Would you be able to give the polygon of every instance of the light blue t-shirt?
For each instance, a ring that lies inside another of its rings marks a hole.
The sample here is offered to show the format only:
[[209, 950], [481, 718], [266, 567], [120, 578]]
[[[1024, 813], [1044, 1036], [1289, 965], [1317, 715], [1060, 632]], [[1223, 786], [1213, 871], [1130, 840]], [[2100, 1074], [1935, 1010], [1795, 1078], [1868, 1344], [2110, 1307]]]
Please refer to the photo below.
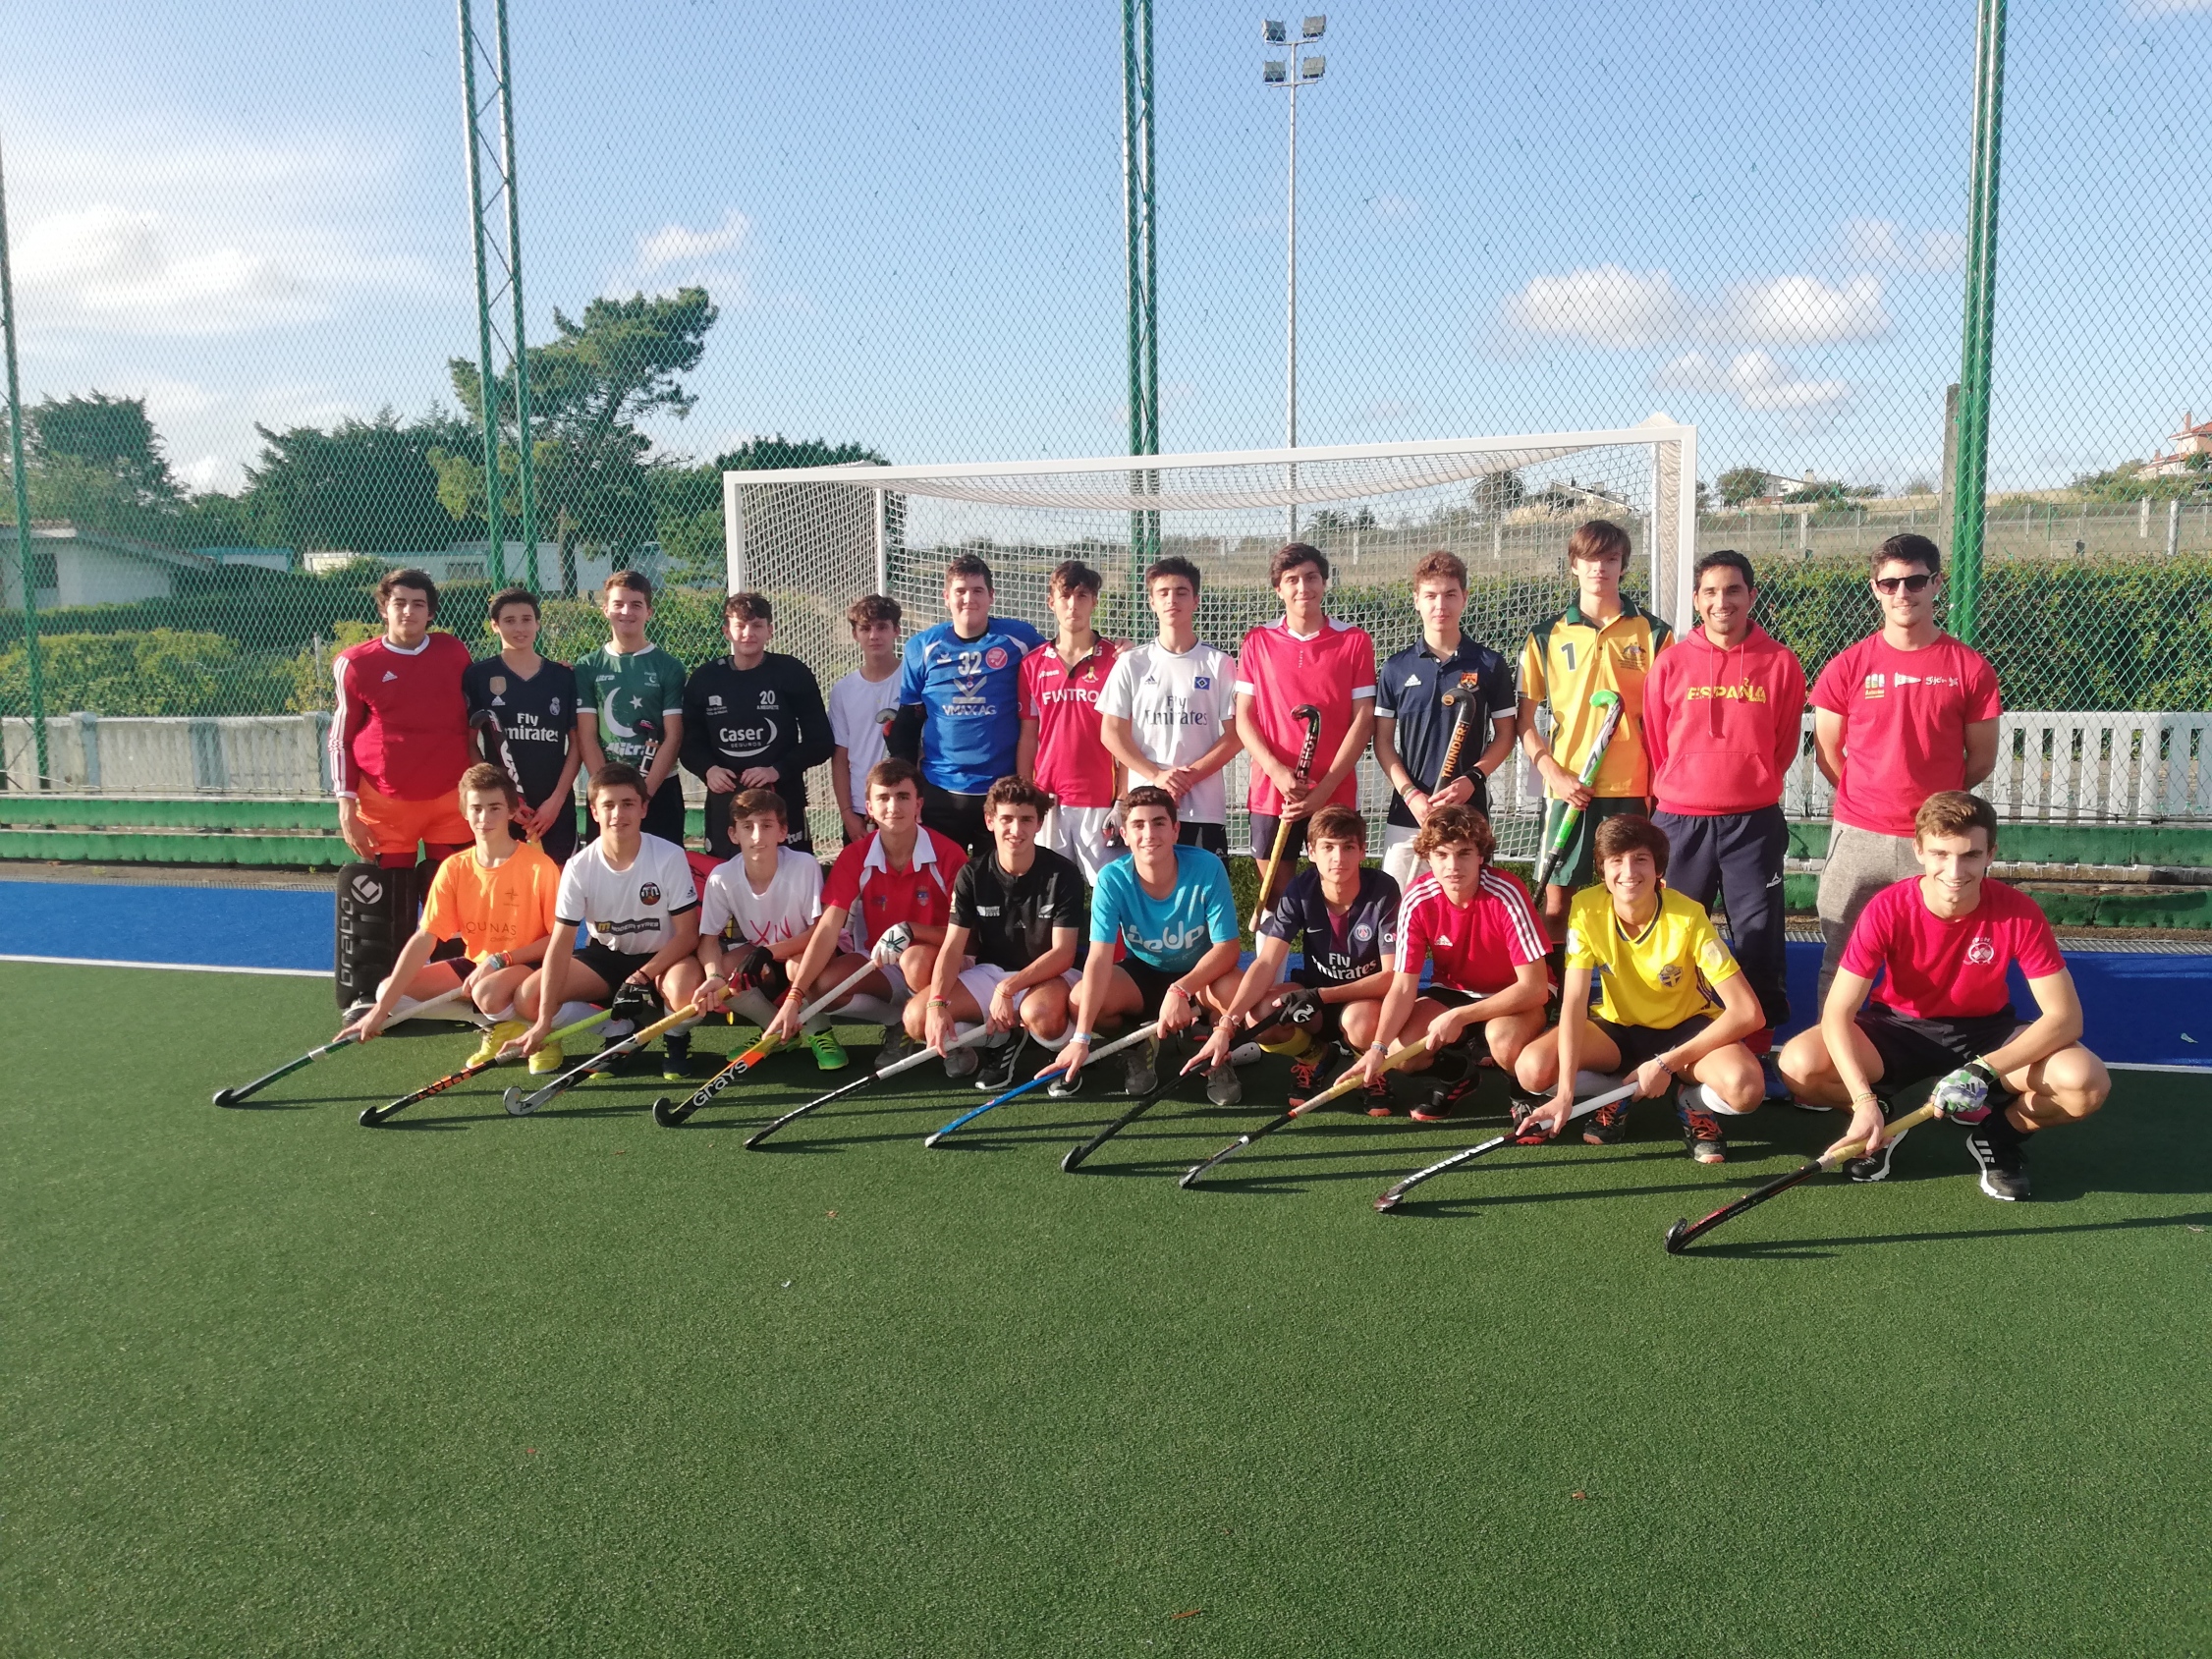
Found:
[[1023, 621], [992, 616], [983, 635], [972, 640], [962, 639], [949, 620], [910, 636], [905, 647], [898, 699], [901, 706], [920, 705], [924, 711], [921, 771], [926, 783], [954, 793], [982, 794], [999, 778], [1014, 773], [1020, 732], [1019, 693], [1021, 661], [1043, 641], [1040, 633]]
[[1110, 943], [1121, 937], [1134, 957], [1164, 972], [1181, 973], [1193, 967], [1212, 945], [1240, 939], [1240, 927], [1228, 871], [1222, 859], [1201, 848], [1177, 847], [1177, 886], [1165, 901], [1144, 892], [1132, 856], [1117, 858], [1099, 874], [1092, 894], [1089, 936], [1092, 943]]

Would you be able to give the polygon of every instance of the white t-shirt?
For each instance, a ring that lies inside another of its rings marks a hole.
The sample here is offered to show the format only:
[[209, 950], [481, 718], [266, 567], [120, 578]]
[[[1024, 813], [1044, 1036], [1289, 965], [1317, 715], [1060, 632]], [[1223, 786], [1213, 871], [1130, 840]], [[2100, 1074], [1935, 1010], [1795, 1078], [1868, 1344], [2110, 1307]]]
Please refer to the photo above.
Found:
[[897, 667], [881, 682], [870, 683], [858, 669], [838, 680], [828, 694], [827, 709], [834, 744], [849, 750], [849, 801], [856, 811], [866, 814], [865, 775], [885, 754], [880, 714], [896, 708], [901, 677]]
[[641, 834], [637, 853], [628, 869], [617, 871], [607, 863], [605, 839], [595, 839], [571, 857], [563, 870], [556, 902], [556, 919], [566, 925], [584, 924], [592, 941], [628, 955], [652, 956], [672, 937], [671, 918], [696, 908], [699, 903], [690, 865], [681, 848], [653, 835]]
[[778, 849], [778, 862], [765, 893], [754, 893], [741, 855], [717, 866], [706, 879], [701, 906], [701, 936], [721, 936], [730, 941], [771, 945], [804, 933], [821, 913], [822, 866], [811, 857], [786, 846]]
[[[1136, 748], [1163, 769], [1194, 763], [1234, 726], [1237, 663], [1230, 655], [1201, 641], [1179, 655], [1154, 642], [1130, 648], [1117, 659], [1097, 699], [1100, 713], [1130, 720]], [[1226, 822], [1225, 767], [1197, 783], [1180, 802], [1179, 822], [1218, 823]]]

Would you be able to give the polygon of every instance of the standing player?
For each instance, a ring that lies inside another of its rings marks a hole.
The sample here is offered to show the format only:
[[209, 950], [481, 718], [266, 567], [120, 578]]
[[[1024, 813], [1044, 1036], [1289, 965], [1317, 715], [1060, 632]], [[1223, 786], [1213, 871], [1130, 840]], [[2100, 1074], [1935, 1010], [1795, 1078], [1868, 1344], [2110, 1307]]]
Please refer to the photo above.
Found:
[[[1915, 813], [1914, 847], [1922, 875], [1883, 889], [1861, 908], [1816, 1028], [1799, 1033], [1783, 1050], [1782, 1071], [1802, 1099], [1853, 1111], [1845, 1140], [1865, 1138], [1870, 1152], [1844, 1165], [1853, 1181], [1879, 1181], [1887, 1175], [1893, 1143], [1883, 1138], [1883, 1098], [1931, 1076], [1941, 1113], [1970, 1126], [1966, 1146], [1980, 1170], [1980, 1189], [1992, 1198], [2017, 1201], [2030, 1195], [2022, 1145], [2036, 1131], [2094, 1115], [2110, 1094], [2110, 1074], [2079, 1040], [2084, 1025], [2078, 998], [2047, 918], [2028, 895], [1986, 876], [1994, 852], [1998, 823], [1989, 803], [1961, 790], [1932, 795]], [[2039, 1016], [2023, 1025], [2012, 1008], [2006, 977], [2016, 963], [2025, 977]]]
[[[543, 851], [513, 836], [513, 821], [522, 814], [521, 793], [501, 767], [478, 763], [465, 771], [457, 793], [475, 844], [470, 854], [445, 858], [433, 876], [419, 926], [404, 947], [373, 1004], [344, 1029], [366, 1041], [378, 1034], [404, 1002], [418, 1003], [465, 986], [473, 1005], [494, 1022], [467, 1064], [483, 1064], [526, 1027], [511, 1016], [516, 994], [545, 953], [554, 925], [560, 870]], [[461, 940], [465, 957], [432, 962], [431, 956], [442, 940]]]
[[[634, 767], [611, 761], [591, 777], [588, 805], [601, 833], [572, 858], [562, 872], [556, 907], [556, 925], [540, 970], [525, 982], [517, 997], [517, 1010], [532, 1022], [525, 1036], [507, 1046], [530, 1057], [532, 1073], [557, 1072], [564, 1056], [549, 1035], [557, 1026], [584, 1017], [583, 1005], [606, 1002], [625, 983], [656, 991], [671, 1010], [692, 1001], [704, 977], [696, 956], [699, 905], [690, 864], [680, 847], [641, 829], [646, 813], [646, 779]], [[691, 1034], [686, 1029], [664, 1036], [663, 1077], [680, 1081], [690, 1071]], [[589, 936], [581, 950], [574, 943], [580, 925]]]
[[[951, 920], [938, 953], [927, 998], [907, 1004], [906, 1032], [925, 1046], [943, 1048], [959, 1023], [986, 1023], [1001, 1044], [975, 1086], [997, 1092], [1012, 1085], [1026, 1035], [1004, 1040], [1017, 1030], [1054, 1044], [1067, 1035], [1070, 989], [1078, 977], [1074, 969], [1085, 915], [1086, 876], [1070, 858], [1037, 844], [1050, 799], [1036, 786], [1018, 778], [1002, 778], [987, 792], [986, 808], [994, 845], [964, 864], [954, 882]], [[958, 1078], [978, 1072], [979, 1060], [971, 1048], [946, 1054], [947, 1074]]]
[[[1520, 679], [1519, 729], [1522, 748], [1542, 776], [1548, 801], [1541, 844], [1547, 846], [1570, 805], [1583, 809], [1578, 829], [1540, 899], [1544, 920], [1554, 939], [1561, 938], [1573, 891], [1593, 879], [1593, 840], [1599, 823], [1617, 812], [1643, 814], [1649, 810], [1650, 773], [1642, 733], [1644, 678], [1672, 637], [1668, 624], [1620, 593], [1631, 547], [1627, 532], [1609, 521], [1593, 520], [1580, 525], [1569, 538], [1568, 554], [1578, 596], [1564, 612], [1536, 627], [1524, 643]], [[1585, 787], [1578, 778], [1603, 719], [1590, 700], [1602, 689], [1622, 698], [1622, 717], [1593, 781]], [[1536, 709], [1548, 702], [1554, 726], [1548, 746], [1535, 725]]]
[[773, 789], [786, 802], [787, 846], [810, 856], [805, 772], [832, 758], [832, 735], [815, 675], [800, 658], [767, 650], [774, 634], [772, 603], [759, 593], [735, 593], [724, 600], [724, 624], [730, 652], [701, 665], [691, 675], [684, 692], [683, 760], [706, 787], [705, 820], [709, 852], [720, 860], [734, 857], [737, 847], [730, 822], [731, 805], [740, 790]]
[[[1273, 905], [1296, 867], [1311, 813], [1332, 802], [1357, 808], [1356, 763], [1372, 738], [1376, 685], [1374, 647], [1365, 630], [1328, 618], [1323, 610], [1330, 570], [1324, 554], [1308, 544], [1289, 543], [1270, 560], [1270, 580], [1286, 609], [1282, 619], [1247, 632], [1238, 654], [1238, 726], [1252, 762], [1248, 795], [1252, 857], [1264, 867], [1281, 839], [1281, 862], [1273, 890], [1260, 896], [1261, 908]], [[1303, 784], [1294, 774], [1306, 730], [1292, 710], [1305, 704], [1321, 712], [1317, 755], [1326, 769]]]
[[1997, 677], [1985, 657], [1939, 628], [1933, 610], [1941, 589], [1939, 550], [1928, 538], [1908, 533], [1886, 539], [1873, 555], [1870, 584], [1882, 611], [1883, 627], [1831, 659], [1814, 686], [1816, 763], [1835, 788], [1834, 818], [1816, 899], [1824, 945], [1819, 986], [1823, 1007], [1857, 914], [1873, 894], [1918, 870], [1913, 845], [1915, 813], [1934, 793], [1970, 789], [1994, 771], [2001, 707]]
[[1227, 857], [1225, 768], [1242, 747], [1236, 719], [1237, 661], [1215, 647], [1197, 641], [1194, 626], [1200, 588], [1200, 570], [1188, 559], [1172, 555], [1154, 562], [1144, 573], [1145, 592], [1159, 625], [1156, 641], [1122, 650], [1098, 697], [1103, 746], [1125, 769], [1129, 786], [1149, 785], [1164, 789], [1177, 801], [1180, 841]]
[[879, 1066], [912, 1051], [899, 1027], [900, 1013], [915, 985], [929, 985], [950, 916], [953, 887], [967, 857], [956, 842], [920, 822], [921, 786], [915, 768], [905, 760], [885, 759], [869, 773], [867, 803], [876, 831], [841, 851], [823, 886], [822, 914], [790, 975], [791, 985], [765, 1035], [787, 1041], [797, 1033], [799, 1018], [814, 985], [838, 985], [859, 968], [883, 933], [902, 921], [912, 927], [913, 939], [895, 963], [883, 964], [835, 1006], [843, 1009], [861, 996], [888, 1006], [887, 1042]]
[[[702, 1015], [731, 1006], [765, 1030], [775, 1018], [777, 1000], [788, 986], [788, 963], [804, 951], [821, 912], [822, 868], [812, 857], [786, 845], [789, 807], [784, 797], [772, 789], [749, 788], [731, 799], [728, 821], [740, 853], [708, 873], [701, 901], [698, 958], [704, 977], [693, 1003]], [[821, 1072], [843, 1069], [849, 1059], [830, 1031], [826, 1018], [819, 1017], [802, 1033]]]
[[[1488, 778], [1510, 755], [1517, 723], [1513, 668], [1500, 654], [1464, 634], [1461, 623], [1467, 601], [1465, 565], [1456, 555], [1438, 550], [1418, 561], [1411, 574], [1414, 604], [1421, 621], [1421, 638], [1384, 663], [1376, 685], [1374, 746], [1377, 762], [1395, 790], [1384, 832], [1382, 866], [1403, 888], [1414, 882], [1418, 860], [1411, 844], [1431, 810], [1465, 804], [1488, 816]], [[1440, 775], [1463, 707], [1471, 703], [1473, 724], [1462, 750], [1459, 776], [1446, 785]], [[1449, 708], [1439, 699], [1448, 692], [1457, 700]]]
[[[1341, 1041], [1357, 1054], [1373, 1039], [1394, 958], [1401, 893], [1397, 881], [1383, 871], [1362, 867], [1368, 838], [1364, 818], [1349, 807], [1331, 804], [1314, 813], [1308, 838], [1311, 866], [1296, 876], [1259, 927], [1254, 962], [1244, 975], [1202, 1054], [1215, 1067], [1227, 1065], [1240, 1021], [1254, 1028], [1263, 1049], [1291, 1056], [1293, 1085], [1306, 1092], [1331, 1069]], [[1368, 1090], [1388, 1114], [1387, 1091], [1378, 1078]], [[1303, 958], [1294, 975], [1287, 968], [1294, 942]]]
[[1724, 900], [1735, 956], [1757, 998], [1769, 1033], [1779, 1031], [1789, 1019], [1783, 876], [1789, 837], [1781, 797], [1799, 750], [1806, 683], [1797, 657], [1751, 621], [1756, 595], [1751, 563], [1740, 552], [1721, 549], [1696, 560], [1694, 598], [1699, 624], [1657, 659], [1644, 681], [1643, 742], [1649, 755], [1657, 808], [1653, 819], [1670, 842], [1669, 887], [1710, 910], [1717, 895]]
[[1015, 772], [1020, 734], [1020, 669], [1024, 656], [1043, 642], [1029, 623], [991, 614], [994, 586], [989, 565], [976, 554], [963, 552], [948, 562], [944, 596], [950, 619], [911, 636], [905, 648], [896, 714], [887, 743], [889, 753], [918, 765], [922, 783], [922, 822], [971, 853], [985, 842], [982, 800], [993, 781]]
[[[580, 702], [578, 738], [586, 776], [595, 777], [611, 761], [638, 770], [649, 798], [641, 830], [682, 849], [685, 838], [685, 808], [677, 768], [683, 746], [685, 670], [674, 655], [647, 640], [644, 631], [653, 614], [653, 588], [648, 578], [636, 571], [616, 571], [603, 583], [602, 601], [610, 632], [610, 642], [581, 657], [574, 666]], [[595, 817], [591, 833], [599, 834]]]
[[1077, 863], [1090, 882], [1120, 850], [1107, 844], [1107, 821], [1119, 794], [1118, 768], [1101, 739], [1100, 691], [1119, 655], [1116, 642], [1099, 635], [1091, 624], [1101, 581], [1098, 573], [1076, 559], [1059, 564], [1049, 580], [1049, 602], [1058, 626], [1057, 637], [1023, 660], [1020, 678], [1020, 735], [1016, 771], [1052, 797], [1038, 843]]
[[419, 842], [434, 861], [471, 843], [470, 828], [457, 806], [459, 779], [471, 762], [463, 677], [470, 664], [468, 648], [454, 636], [429, 630], [439, 602], [434, 581], [418, 569], [387, 572], [375, 588], [385, 633], [338, 652], [333, 663], [336, 703], [327, 738], [342, 837], [359, 858], [396, 869], [413, 869]]
[[[1076, 1000], [1075, 1032], [1047, 1071], [1063, 1073], [1050, 1091], [1061, 1097], [1077, 1092], [1089, 1046], [1102, 1023], [1131, 1016], [1173, 1032], [1192, 1024], [1202, 1007], [1223, 1014], [1239, 991], [1240, 923], [1226, 866], [1215, 854], [1179, 844], [1173, 796], [1155, 785], [1132, 788], [1123, 804], [1123, 825], [1132, 856], [1107, 865], [1092, 892], [1088, 952]], [[1130, 1095], [1144, 1095], [1157, 1086], [1157, 1043], [1142, 1043], [1130, 1050], [1125, 1086]], [[1241, 1100], [1241, 1085], [1224, 1050], [1210, 1065], [1207, 1097], [1217, 1105]], [[1119, 966], [1114, 961], [1117, 944], [1127, 946], [1127, 956]]]
[[846, 614], [853, 636], [862, 653], [861, 667], [839, 679], [828, 693], [827, 712], [833, 739], [830, 790], [841, 816], [846, 846], [864, 838], [870, 827], [865, 815], [867, 774], [884, 755], [884, 723], [896, 713], [900, 677], [899, 629], [902, 613], [897, 600], [881, 595], [866, 595], [853, 602]]
[[1622, 812], [1606, 818], [1592, 840], [1603, 885], [1577, 892], [1569, 915], [1566, 976], [1558, 1027], [1530, 1041], [1518, 1062], [1519, 1082], [1531, 1093], [1554, 1096], [1521, 1120], [1527, 1134], [1558, 1134], [1573, 1109], [1578, 1069], [1633, 1074], [1636, 1095], [1597, 1110], [1582, 1137], [1588, 1145], [1614, 1144], [1624, 1139], [1632, 1099], [1657, 1097], [1680, 1081], [1677, 1110], [1688, 1153], [1702, 1165], [1725, 1162], [1726, 1138], [1720, 1118], [1755, 1112], [1765, 1093], [1760, 1065], [1742, 1043], [1762, 1022], [1756, 998], [1701, 907], [1664, 885], [1669, 850], [1666, 838], [1647, 817]]
[[581, 765], [575, 675], [568, 665], [543, 658], [534, 647], [541, 627], [538, 600], [526, 587], [509, 587], [490, 601], [490, 620], [503, 644], [499, 654], [472, 663], [464, 675], [463, 686], [470, 722], [483, 760], [509, 768], [525, 802], [516, 820], [557, 865], [565, 863], [579, 846], [574, 786]]
[[[1525, 1047], [1543, 1031], [1548, 943], [1525, 889], [1514, 876], [1491, 865], [1496, 838], [1486, 815], [1468, 806], [1432, 807], [1411, 846], [1428, 868], [1410, 888], [1401, 907], [1389, 987], [1357, 1067], [1384, 1116], [1388, 1111], [1387, 1079], [1381, 1063], [1398, 1043], [1424, 1040], [1430, 1055], [1408, 1062], [1405, 1070], [1423, 1071], [1441, 1062], [1440, 1085], [1411, 1115], [1422, 1123], [1446, 1119], [1476, 1084], [1471, 1035], [1478, 1026], [1490, 1058], [1509, 1078]], [[1429, 987], [1420, 985], [1424, 965], [1434, 969]]]

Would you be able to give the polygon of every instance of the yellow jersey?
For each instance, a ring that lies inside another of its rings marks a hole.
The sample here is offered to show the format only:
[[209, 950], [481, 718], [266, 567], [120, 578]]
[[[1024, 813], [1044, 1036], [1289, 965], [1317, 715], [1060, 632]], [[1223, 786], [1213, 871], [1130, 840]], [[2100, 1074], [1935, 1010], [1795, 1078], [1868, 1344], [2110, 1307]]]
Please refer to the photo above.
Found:
[[1623, 596], [1621, 614], [1601, 629], [1574, 604], [1533, 631], [1525, 641], [1520, 671], [1520, 695], [1552, 708], [1551, 754], [1569, 771], [1578, 776], [1603, 719], [1589, 699], [1601, 689], [1616, 691], [1623, 700], [1623, 717], [1592, 783], [1594, 796], [1611, 799], [1645, 797], [1651, 793], [1649, 761], [1641, 737], [1644, 679], [1657, 653], [1673, 641], [1669, 624]]
[[460, 937], [470, 959], [512, 951], [549, 936], [555, 928], [555, 906], [561, 870], [537, 845], [521, 841], [513, 855], [493, 868], [481, 865], [472, 847], [449, 856], [434, 874], [422, 917], [421, 927], [441, 939]]
[[1600, 885], [1579, 890], [1571, 902], [1565, 963], [1570, 969], [1580, 967], [1594, 971], [1589, 1013], [1620, 1025], [1666, 1029], [1698, 1016], [1720, 1014], [1721, 1006], [1713, 988], [1742, 971], [1701, 905], [1670, 889], [1661, 888], [1659, 909], [1643, 929], [1631, 935], [1614, 912], [1612, 895]]

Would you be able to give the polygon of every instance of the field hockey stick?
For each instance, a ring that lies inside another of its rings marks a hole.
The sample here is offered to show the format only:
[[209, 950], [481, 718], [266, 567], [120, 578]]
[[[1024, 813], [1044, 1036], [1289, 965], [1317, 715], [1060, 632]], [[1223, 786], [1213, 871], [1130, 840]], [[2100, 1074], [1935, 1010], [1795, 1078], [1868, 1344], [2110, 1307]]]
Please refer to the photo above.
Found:
[[[1694, 1241], [1732, 1218], [1823, 1172], [1831, 1171], [1865, 1151], [1864, 1138], [1844, 1142], [1792, 1172], [1746, 1193], [1692, 1224], [1687, 1218], [1679, 1219], [1665, 1233], [1665, 1247], [1669, 1253], [1681, 1253]], [[1938, 1115], [1933, 1100], [1885, 1126], [1884, 1138], [1894, 1141], [1915, 1126]]]
[[[1037, 1077], [992, 1098], [946, 1124], [922, 1139], [924, 1147], [935, 1147], [947, 1136], [992, 1109], [1050, 1083], [1060, 1075], [1056, 1065]], [[1086, 1067], [1110, 1055], [1161, 1034], [1159, 1023], [1156, 1021], [1096, 1049], [1085, 1062]]]
[[1444, 692], [1439, 700], [1444, 707], [1456, 709], [1452, 734], [1432, 793], [1448, 786], [1458, 774], [1466, 741], [1478, 709], [1475, 693], [1478, 675], [1463, 675], [1458, 691]]
[[[491, 1068], [497, 1061], [496, 1051], [490, 1058], [471, 1063], [411, 1094], [394, 1100], [381, 1107], [373, 1106], [364, 1109], [358, 1120], [365, 1128], [379, 1127], [401, 1111], [444, 1092]], [[612, 1009], [598, 1011], [550, 1034], [548, 1041], [563, 1041], [611, 1019]]]
[[[1089, 1139], [1074, 1147], [1064, 1156], [1061, 1167], [1064, 1173], [1073, 1173], [1105, 1143], [1165, 1098], [1164, 1090], [1147, 1095]], [[1257, 1042], [1247, 1042], [1232, 1048], [1229, 1062], [1233, 1066], [1256, 1064], [1263, 1054]]]
[[[1408, 1176], [1390, 1188], [1375, 1200], [1374, 1207], [1378, 1213], [1390, 1213], [1410, 1190], [1431, 1179], [1509, 1144], [1546, 1144], [1551, 1136], [1522, 1140], [1519, 1125], [1514, 1130], [1452, 1155]], [[1562, 1127], [1602, 1107], [1632, 1095], [1635, 1084], [1630, 1083], [1576, 1104], [1563, 1122]]]
[[[1320, 711], [1311, 704], [1300, 704], [1292, 710], [1293, 718], [1303, 721], [1305, 730], [1294, 775], [1300, 784], [1308, 783], [1317, 748], [1321, 719]], [[1279, 817], [1258, 897], [1248, 926], [1255, 933], [1264, 914], [1290, 833], [1288, 820]]]
[[[219, 1089], [213, 1096], [213, 1104], [219, 1107], [230, 1107], [241, 1103], [271, 1083], [345, 1047], [359, 1043], [362, 1039], [350, 1031], [304, 1054], [256, 1079], [234, 1088]], [[463, 985], [420, 1003], [415, 1008], [393, 1016], [387, 1025], [428, 1014], [463, 997], [467, 987]]]
[[[1178, 1186], [1187, 1189], [1193, 1187], [1213, 1168], [1252, 1143], [1361, 1085], [1365, 1079], [1355, 1071], [1321, 1092], [1289, 1109], [1257, 1129], [1243, 1135], [1189, 1170], [1178, 1180]], [[1383, 1063], [1383, 1072], [1393, 1071], [1425, 1051], [1425, 1042], [1417, 1039], [1401, 1045], [1389, 1053]]]
[[[651, 1108], [654, 1122], [665, 1129], [677, 1127], [781, 1046], [782, 1040], [763, 1034], [762, 1038], [729, 1062], [680, 1106], [666, 1095], [656, 1098]], [[912, 941], [912, 929], [905, 923], [894, 924], [877, 941], [862, 966], [842, 982], [802, 1008], [798, 1021], [802, 1026], [877, 970], [883, 958], [901, 953]]]
[[[1606, 710], [1589, 752], [1578, 775], [1578, 782], [1585, 788], [1591, 784], [1622, 719], [1624, 706], [1618, 692], [1602, 690], [1592, 694], [1591, 705]], [[1537, 865], [1532, 886], [1540, 894], [1553, 870], [1564, 857], [1583, 816], [1583, 808], [1568, 805]]]
[[927, 1048], [881, 1067], [859, 1078], [811, 1100], [763, 1127], [744, 1142], [745, 1149], [758, 1149], [769, 1137], [794, 1121], [876, 1082], [898, 1075], [950, 1052], [976, 1044], [989, 1034], [987, 1024], [979, 1023], [968, 1032], [958, 1036], [942, 1049]]
[[507, 1113], [516, 1117], [531, 1115], [553, 1099], [605, 1069], [622, 1056], [638, 1051], [656, 1037], [695, 1022], [699, 1017], [687, 1006], [604, 1048], [528, 1094], [519, 1084], [505, 1089], [502, 1099]]

